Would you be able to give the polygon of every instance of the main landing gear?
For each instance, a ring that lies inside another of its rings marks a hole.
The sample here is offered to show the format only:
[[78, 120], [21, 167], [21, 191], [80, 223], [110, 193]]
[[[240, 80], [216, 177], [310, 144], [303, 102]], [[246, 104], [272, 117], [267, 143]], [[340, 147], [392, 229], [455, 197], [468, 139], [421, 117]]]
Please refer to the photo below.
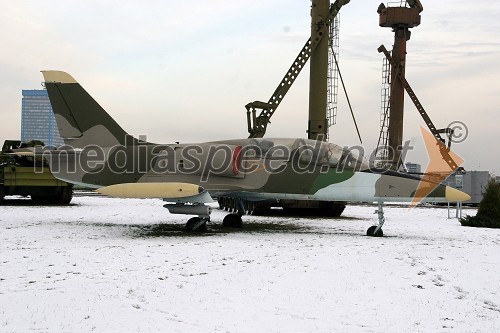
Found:
[[[207, 222], [210, 222], [211, 207], [201, 204], [167, 204], [163, 206], [168, 209], [173, 214], [199, 215], [197, 217], [193, 217], [188, 220], [185, 226], [185, 231], [190, 232], [205, 232], [208, 230], [207, 226]], [[236, 228], [242, 228], [243, 223], [242, 218], [245, 212], [244, 206], [242, 202], [238, 199], [238, 208], [237, 213], [232, 213], [225, 216], [222, 223], [223, 227]], [[385, 222], [383, 207], [383, 202], [378, 202], [378, 208], [375, 212], [378, 216], [378, 224], [370, 227], [367, 231], [367, 236], [378, 237], [383, 237], [383, 232], [382, 228]]]
[[[210, 222], [210, 215], [212, 211], [211, 207], [201, 204], [184, 204], [165, 204], [164, 207], [168, 209], [173, 214], [198, 215], [197, 217], [193, 217], [188, 220], [185, 226], [185, 231], [190, 232], [205, 232], [208, 230], [207, 226], [207, 222]], [[225, 216], [223, 220], [223, 227], [242, 228], [243, 223], [242, 218], [245, 212], [244, 205], [239, 199], [237, 205], [237, 213], [232, 213]]]
[[236, 198], [234, 203], [236, 204], [234, 205], [236, 209], [232, 210], [237, 212], [236, 213], [232, 213], [225, 216], [223, 220], [223, 227], [238, 228], [242, 228], [242, 216], [245, 215], [246, 210], [242, 200]]
[[207, 224], [210, 220], [210, 215], [212, 210], [209, 206], [202, 204], [189, 204], [179, 203], [177, 204], [165, 204], [163, 208], [167, 208], [172, 214], [197, 215], [199, 216], [191, 218], [187, 221], [185, 226], [185, 230], [189, 232], [202, 232], [207, 231]]
[[210, 220], [210, 218], [202, 217], [193, 217], [188, 220], [185, 226], [185, 231], [190, 232], [204, 232], [208, 231], [207, 224]]
[[242, 220], [242, 216], [245, 215], [246, 210], [242, 200], [235, 198], [236, 213], [232, 213], [225, 216], [223, 220], [223, 227], [238, 228], [242, 228], [243, 223]]
[[384, 225], [385, 221], [384, 213], [383, 208], [383, 203], [379, 201], [378, 205], [378, 209], [374, 212], [378, 215], [378, 224], [370, 227], [367, 231], [367, 236], [378, 237], [383, 237], [383, 233], [382, 226]]
[[238, 214], [229, 214], [225, 216], [223, 220], [223, 227], [240, 228], [242, 228], [243, 223], [242, 220], [242, 216]]

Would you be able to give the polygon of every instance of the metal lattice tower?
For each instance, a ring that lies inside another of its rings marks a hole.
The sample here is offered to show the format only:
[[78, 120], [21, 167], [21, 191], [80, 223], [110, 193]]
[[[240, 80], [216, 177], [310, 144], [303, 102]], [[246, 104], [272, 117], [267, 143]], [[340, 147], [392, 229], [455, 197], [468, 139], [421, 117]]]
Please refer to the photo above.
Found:
[[[339, 74], [337, 66], [335, 62], [335, 56], [339, 62], [339, 23], [340, 25], [339, 15], [337, 15], [329, 27], [329, 42], [328, 65], [328, 90], [327, 113], [328, 127], [335, 125], [337, 121], [338, 102]], [[329, 131], [328, 136], [329, 138]]]
[[391, 65], [388, 59], [384, 58], [382, 68], [382, 75], [381, 98], [380, 125], [380, 132], [377, 147], [379, 147], [379, 153], [376, 157], [380, 160], [384, 160], [384, 161], [388, 159], [388, 148], [389, 130], [390, 112], [389, 114], [390, 106], [391, 84]]

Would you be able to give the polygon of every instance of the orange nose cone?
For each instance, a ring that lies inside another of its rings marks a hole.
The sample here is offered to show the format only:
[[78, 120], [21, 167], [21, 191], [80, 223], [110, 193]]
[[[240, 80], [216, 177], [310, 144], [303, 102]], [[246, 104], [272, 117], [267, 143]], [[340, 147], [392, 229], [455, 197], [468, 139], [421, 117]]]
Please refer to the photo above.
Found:
[[447, 201], [450, 202], [460, 202], [467, 201], [471, 199], [470, 195], [464, 192], [458, 190], [454, 188], [447, 186], [445, 192], [445, 196]]

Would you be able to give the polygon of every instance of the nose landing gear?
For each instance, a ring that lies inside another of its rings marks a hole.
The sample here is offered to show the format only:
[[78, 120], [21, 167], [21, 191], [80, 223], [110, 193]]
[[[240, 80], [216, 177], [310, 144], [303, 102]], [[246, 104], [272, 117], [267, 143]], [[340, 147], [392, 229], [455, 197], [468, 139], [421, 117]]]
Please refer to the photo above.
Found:
[[383, 202], [379, 202], [378, 204], [378, 208], [375, 212], [378, 216], [378, 224], [370, 227], [367, 231], [367, 236], [378, 237], [383, 237], [383, 233], [382, 226], [384, 225], [385, 221], [384, 213], [383, 208]]

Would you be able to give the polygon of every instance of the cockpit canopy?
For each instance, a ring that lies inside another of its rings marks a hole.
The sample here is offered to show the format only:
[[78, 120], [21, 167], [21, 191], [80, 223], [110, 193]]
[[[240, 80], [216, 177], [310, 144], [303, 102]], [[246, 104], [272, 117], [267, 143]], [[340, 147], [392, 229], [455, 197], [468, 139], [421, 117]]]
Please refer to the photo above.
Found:
[[333, 168], [343, 167], [341, 169], [356, 169], [356, 171], [361, 171], [369, 168], [369, 164], [364, 158], [361, 149], [349, 148], [343, 148], [335, 144], [321, 141], [302, 139], [251, 139], [249, 145], [243, 148], [245, 151], [244, 158], [248, 159], [257, 158], [276, 160], [281, 160], [296, 161], [301, 164], [322, 165], [327, 165]]

